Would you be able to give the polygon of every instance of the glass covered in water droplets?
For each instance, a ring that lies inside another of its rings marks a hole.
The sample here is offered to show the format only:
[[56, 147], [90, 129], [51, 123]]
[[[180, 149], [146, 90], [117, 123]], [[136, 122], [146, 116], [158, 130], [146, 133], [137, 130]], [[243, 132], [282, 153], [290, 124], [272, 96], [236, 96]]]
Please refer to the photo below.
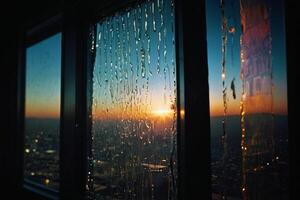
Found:
[[89, 166], [87, 185], [88, 197], [95, 199], [176, 199], [177, 191], [177, 166], [176, 121], [177, 117], [176, 110], [176, 73], [174, 27], [174, 8], [172, 0], [149, 0], [103, 19], [96, 24], [92, 36], [93, 40], [91, 49], [95, 57], [93, 65], [92, 79], [91, 150], [88, 158]]

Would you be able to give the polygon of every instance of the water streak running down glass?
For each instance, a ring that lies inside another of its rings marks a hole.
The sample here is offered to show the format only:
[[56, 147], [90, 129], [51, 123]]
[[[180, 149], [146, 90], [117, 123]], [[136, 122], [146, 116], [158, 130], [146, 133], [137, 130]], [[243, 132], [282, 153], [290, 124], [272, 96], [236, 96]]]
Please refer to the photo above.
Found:
[[88, 158], [89, 166], [87, 185], [87, 191], [90, 198], [103, 199], [176, 199], [177, 189], [177, 158], [176, 137], [177, 133], [176, 126], [176, 73], [174, 27], [174, 9], [173, 2], [169, 0], [155, 0], [142, 3], [107, 17], [95, 24], [96, 31], [91, 34], [94, 39], [90, 50], [95, 53], [95, 61], [93, 66], [92, 107], [92, 138], [91, 153]]
[[288, 199], [288, 172], [289, 166], [288, 159], [287, 88], [284, 24], [284, 10], [283, 1], [276, 1], [262, 0], [258, 1], [246, 0], [215, 0], [206, 2], [207, 13], [207, 33], [210, 97], [211, 131], [211, 141], [212, 199], [250, 199]]
[[52, 189], [58, 190], [59, 186], [59, 141], [60, 107], [61, 67], [61, 34], [59, 33], [31, 46], [26, 49], [26, 74], [25, 97], [25, 134], [24, 157], [24, 179], [39, 184], [46, 186]]

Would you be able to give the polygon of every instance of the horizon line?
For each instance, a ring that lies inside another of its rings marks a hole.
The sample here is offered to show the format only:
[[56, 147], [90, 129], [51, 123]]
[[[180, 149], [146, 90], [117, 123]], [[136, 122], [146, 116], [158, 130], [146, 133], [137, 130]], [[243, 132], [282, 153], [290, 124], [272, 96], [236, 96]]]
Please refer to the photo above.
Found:
[[[61, 119], [60, 115], [59, 117], [50, 117], [52, 116], [46, 117], [27, 117], [25, 116], [24, 120], [29, 119], [54, 119], [59, 120]], [[288, 113], [274, 113], [275, 116], [288, 116]], [[240, 114], [230, 114], [226, 115], [226, 117], [231, 117], [240, 116]], [[215, 117], [224, 117], [224, 115], [210, 115], [210, 118]], [[247, 115], [265, 114], [271, 114], [269, 113], [252, 113], [250, 114]], [[94, 119], [98, 121], [104, 120], [104, 119]], [[118, 118], [114, 119], [110, 119], [113, 120], [118, 120]], [[107, 119], [105, 119], [105, 121], [109, 120]]]

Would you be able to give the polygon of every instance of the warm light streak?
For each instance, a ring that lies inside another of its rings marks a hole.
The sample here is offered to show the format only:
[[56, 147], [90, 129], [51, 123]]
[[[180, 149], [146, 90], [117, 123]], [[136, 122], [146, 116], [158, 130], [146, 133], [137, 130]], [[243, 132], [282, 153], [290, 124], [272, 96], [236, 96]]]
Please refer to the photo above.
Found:
[[156, 116], [164, 117], [172, 114], [174, 112], [170, 109], [166, 109], [162, 108], [161, 109], [157, 109], [152, 111], [152, 114]]
[[181, 109], [180, 112], [180, 118], [183, 119], [184, 119], [185, 114], [185, 110], [183, 109]]

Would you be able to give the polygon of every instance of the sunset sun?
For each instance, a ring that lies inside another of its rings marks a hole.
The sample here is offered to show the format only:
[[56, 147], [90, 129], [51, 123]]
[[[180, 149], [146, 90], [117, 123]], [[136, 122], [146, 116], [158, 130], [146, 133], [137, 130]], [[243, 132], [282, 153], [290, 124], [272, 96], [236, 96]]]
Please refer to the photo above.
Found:
[[156, 116], [163, 117], [171, 115], [173, 112], [171, 109], [161, 108], [160, 109], [156, 109], [152, 111], [152, 114]]

